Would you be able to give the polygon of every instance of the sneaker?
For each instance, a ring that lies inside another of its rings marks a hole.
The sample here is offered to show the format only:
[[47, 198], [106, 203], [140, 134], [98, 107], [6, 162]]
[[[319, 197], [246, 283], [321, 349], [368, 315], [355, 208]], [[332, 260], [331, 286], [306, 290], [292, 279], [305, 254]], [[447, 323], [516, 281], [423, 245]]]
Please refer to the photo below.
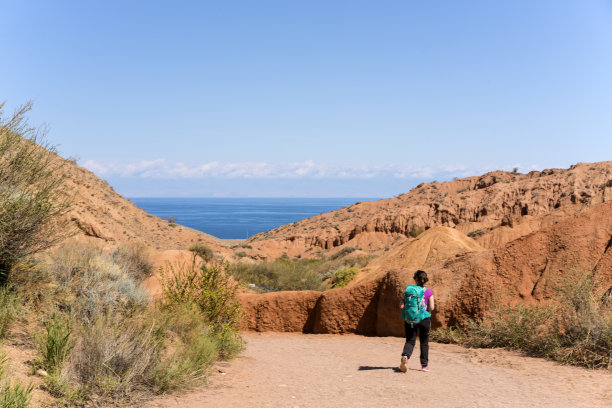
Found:
[[407, 358], [406, 356], [402, 356], [401, 359], [401, 361], [399, 369], [403, 372], [407, 372], [407, 365], [406, 367]]
[[426, 372], [429, 371], [429, 367], [427, 366], [423, 366], [421, 370]]

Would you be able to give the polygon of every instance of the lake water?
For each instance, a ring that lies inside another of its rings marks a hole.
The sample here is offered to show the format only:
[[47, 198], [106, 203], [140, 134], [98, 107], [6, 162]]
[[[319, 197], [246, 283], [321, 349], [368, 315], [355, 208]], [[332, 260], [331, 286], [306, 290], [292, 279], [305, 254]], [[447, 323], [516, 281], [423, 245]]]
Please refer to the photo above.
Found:
[[247, 238], [257, 233], [268, 231], [284, 224], [292, 223], [321, 213], [338, 209], [358, 202], [375, 200], [375, 198], [130, 198], [137, 206], [152, 214], [162, 218], [175, 217], [177, 223], [225, 239], [242, 239]]

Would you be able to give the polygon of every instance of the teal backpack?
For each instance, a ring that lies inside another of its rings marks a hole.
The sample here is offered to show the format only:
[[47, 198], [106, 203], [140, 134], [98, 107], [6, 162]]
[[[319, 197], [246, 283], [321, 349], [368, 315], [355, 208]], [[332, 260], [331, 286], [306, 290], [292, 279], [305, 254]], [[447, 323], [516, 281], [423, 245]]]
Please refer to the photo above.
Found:
[[431, 315], [426, 309], [424, 295], [426, 288], [414, 285], [408, 285], [404, 291], [403, 302], [404, 307], [401, 309], [402, 319], [408, 323], [417, 323], [427, 318], [431, 317]]

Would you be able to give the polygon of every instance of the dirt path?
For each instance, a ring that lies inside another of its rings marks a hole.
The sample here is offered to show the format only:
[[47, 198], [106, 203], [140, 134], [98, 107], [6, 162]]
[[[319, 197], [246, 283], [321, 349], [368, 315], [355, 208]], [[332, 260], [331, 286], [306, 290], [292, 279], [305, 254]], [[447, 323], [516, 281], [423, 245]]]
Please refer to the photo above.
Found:
[[559, 365], [544, 360], [523, 357], [516, 353], [503, 350], [471, 350], [452, 345], [432, 344], [430, 348], [430, 372], [421, 372], [417, 356], [410, 359], [407, 374], [397, 371], [404, 339], [387, 337], [367, 337], [352, 335], [310, 335], [279, 333], [246, 333], [245, 337], [248, 345], [242, 356], [231, 362], [219, 364], [211, 376], [210, 385], [182, 396], [167, 398], [147, 403], [148, 407], [188, 408], [211, 407], [317, 407], [389, 407], [408, 406], [407, 401], [418, 395], [419, 406], [436, 408], [453, 407], [555, 407], [612, 407], [612, 374]]

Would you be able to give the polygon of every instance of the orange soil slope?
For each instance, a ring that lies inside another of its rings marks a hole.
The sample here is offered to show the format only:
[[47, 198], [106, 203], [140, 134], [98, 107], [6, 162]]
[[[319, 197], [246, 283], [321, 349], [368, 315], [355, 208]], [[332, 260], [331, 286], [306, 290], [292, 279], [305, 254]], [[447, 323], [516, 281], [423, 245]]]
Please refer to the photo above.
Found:
[[427, 268], [462, 253], [484, 249], [475, 241], [459, 231], [451, 228], [438, 226], [428, 230], [416, 239], [403, 243], [382, 256], [374, 258], [361, 273], [356, 276], [354, 282], [377, 279], [383, 277], [389, 270], [402, 270], [413, 271]]
[[328, 251], [343, 245], [352, 245], [371, 252], [381, 251], [386, 247], [402, 244], [414, 227], [426, 228], [445, 226], [457, 229], [475, 238], [480, 245], [486, 248], [493, 248], [552, 224], [564, 218], [606, 201], [612, 197], [612, 162], [580, 163], [568, 169], [552, 169], [526, 174], [517, 174], [500, 171], [491, 172], [479, 177], [471, 177], [443, 183], [423, 183], [407, 193], [394, 198], [360, 203], [294, 223], [285, 225], [268, 232], [255, 235], [247, 243], [253, 248], [245, 252], [256, 258], [275, 258], [285, 253], [291, 256], [313, 256], [320, 251]]
[[228, 255], [232, 252], [227, 248], [216, 238], [204, 233], [179, 225], [172, 225], [166, 221], [147, 213], [119, 194], [105, 181], [101, 179], [91, 172], [66, 159], [63, 169], [65, 174], [64, 187], [73, 200], [72, 209], [68, 216], [77, 233], [77, 239], [86, 239], [105, 245], [113, 246], [119, 243], [136, 240], [141, 241], [154, 250], [184, 249], [195, 243], [200, 242], [210, 247], [217, 253], [223, 255]]
[[[515, 240], [495, 249], [475, 250], [467, 252], [468, 248], [457, 247], [459, 251], [444, 262], [428, 269], [431, 279], [429, 285], [436, 295], [438, 310], [433, 317], [434, 326], [453, 324], [467, 317], [482, 316], [496, 292], [500, 290], [508, 294], [506, 301], [542, 302], [550, 298], [552, 282], [562, 274], [585, 270], [594, 272], [609, 288], [612, 284], [612, 202], [607, 202], [586, 210], [578, 215], [566, 217], [557, 223]], [[240, 297], [247, 315], [241, 323], [243, 329], [261, 331], [297, 331], [319, 333], [337, 333], [348, 332], [383, 335], [403, 335], [403, 330], [398, 314], [398, 303], [405, 285], [410, 282], [413, 270], [399, 269], [388, 272], [378, 279], [361, 281], [344, 288], [323, 292], [280, 292], [261, 295], [248, 294]], [[433, 229], [419, 236], [413, 245], [421, 245], [419, 241], [444, 241], [430, 235], [444, 234], [441, 230]], [[419, 263], [406, 260], [413, 266]], [[421, 258], [428, 259], [415, 251]], [[445, 232], [451, 236], [456, 233]]]

